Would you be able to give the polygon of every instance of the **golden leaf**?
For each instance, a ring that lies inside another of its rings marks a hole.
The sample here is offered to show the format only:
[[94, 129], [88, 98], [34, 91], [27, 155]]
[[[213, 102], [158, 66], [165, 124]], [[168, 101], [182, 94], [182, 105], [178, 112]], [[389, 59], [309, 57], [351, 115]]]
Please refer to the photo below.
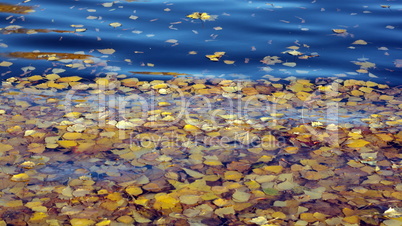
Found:
[[243, 178], [243, 174], [239, 172], [235, 171], [226, 171], [224, 174], [224, 178], [225, 180], [229, 180], [240, 181], [241, 178]]
[[13, 63], [12, 62], [2, 61], [0, 64], [0, 66], [4, 67], [8, 67], [12, 65]]
[[187, 17], [193, 19], [200, 19], [201, 15], [199, 12], [195, 12], [186, 16]]
[[159, 193], [155, 195], [155, 199], [154, 208], [158, 210], [165, 209], [173, 209], [180, 201], [173, 197], [169, 194], [163, 193]]
[[211, 16], [204, 12], [200, 14], [200, 19], [203, 20], [208, 20], [212, 17]]
[[57, 142], [61, 147], [68, 148], [73, 147], [78, 145], [79, 144], [75, 141], [69, 140], [60, 140], [62, 141], [57, 141]]
[[20, 173], [20, 174], [13, 175], [10, 180], [16, 182], [24, 182], [29, 181], [29, 177], [30, 178], [28, 174], [24, 173]]
[[337, 34], [342, 34], [347, 32], [347, 30], [345, 29], [332, 29], [333, 32]]
[[354, 148], [358, 148], [363, 147], [370, 143], [370, 142], [367, 141], [362, 139], [357, 139], [359, 140], [350, 140], [347, 145], [349, 147]]
[[111, 26], [115, 28], [118, 27], [122, 26], [122, 24], [117, 22], [112, 22], [114, 23], [110, 23], [109, 26]]
[[367, 45], [368, 43], [366, 41], [359, 39], [361, 40], [357, 40], [352, 43], [353, 44], [363, 45]]
[[111, 54], [115, 53], [115, 50], [110, 48], [108, 49], [97, 49], [100, 53], [105, 54]]
[[234, 64], [235, 62], [236, 61], [228, 60], [224, 60], [224, 63], [227, 64]]
[[34, 12], [33, 8], [34, 7], [30, 6], [14, 5], [2, 3], [0, 3], [0, 12], [9, 13], [22, 14], [26, 14], [30, 12]]

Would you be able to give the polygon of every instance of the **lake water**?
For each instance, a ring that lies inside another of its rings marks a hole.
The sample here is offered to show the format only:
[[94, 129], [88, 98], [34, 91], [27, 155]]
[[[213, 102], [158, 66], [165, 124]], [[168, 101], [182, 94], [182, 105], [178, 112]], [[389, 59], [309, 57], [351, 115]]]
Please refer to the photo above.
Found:
[[[265, 75], [280, 77], [294, 76], [301, 77], [323, 77], [334, 76], [374, 80], [400, 82], [402, 52], [401, 47], [401, 15], [402, 5], [400, 1], [360, 0], [350, 1], [342, 0], [335, 3], [328, 1], [273, 1], [213, 0], [195, 1], [191, 0], [160, 1], [156, 0], [138, 1], [112, 1], [67, 0], [63, 1], [35, 0], [19, 4], [23, 6], [33, 6], [34, 11], [26, 14], [0, 13], [0, 21], [3, 33], [0, 37], [1, 49], [0, 61], [13, 62], [11, 66], [0, 68], [4, 78], [23, 74], [22, 68], [29, 74], [41, 74], [55, 68], [65, 69], [61, 76], [77, 75], [85, 77], [93, 77], [110, 72], [149, 79], [170, 77], [146, 74], [150, 72], [171, 72], [188, 74], [192, 76], [214, 76], [258, 79]], [[14, 58], [8, 54], [15, 51], [28, 52], [36, 51], [45, 52], [70, 53], [78, 52], [93, 55], [96, 64], [72, 64], [67, 62]], [[195, 12], [206, 13], [212, 17], [204, 20], [185, 17]], [[216, 52], [226, 52], [217, 62], [209, 60], [205, 55], [213, 55]], [[281, 62], [269, 61], [261, 62], [267, 56], [277, 56]], [[296, 56], [289, 54], [293, 47], [300, 47], [296, 51], [304, 55]], [[114, 49], [114, 53], [102, 54], [99, 49]], [[51, 32], [55, 30], [74, 31], [74, 33]], [[10, 4], [16, 1], [2, 1]], [[131, 72], [143, 72], [137, 74]]]
[[0, 225], [106, 225], [115, 226], [138, 225], [184, 225], [189, 226], [240, 225], [401, 225], [402, 207], [402, 87], [401, 2], [372, 0], [306, 1], [183, 0], [161, 1], [26, 0], [20, 3], [10, 0], [0, 2], [0, 73], [2, 82], [0, 89]]

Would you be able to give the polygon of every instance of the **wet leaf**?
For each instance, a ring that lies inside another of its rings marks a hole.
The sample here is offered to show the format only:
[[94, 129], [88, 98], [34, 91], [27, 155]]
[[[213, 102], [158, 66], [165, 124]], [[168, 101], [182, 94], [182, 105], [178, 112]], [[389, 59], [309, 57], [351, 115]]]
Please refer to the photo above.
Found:
[[356, 140], [352, 140], [348, 142], [347, 146], [351, 147], [352, 148], [360, 148], [365, 146], [371, 142], [369, 142], [367, 141], [362, 139], [358, 139]]
[[114, 23], [110, 23], [109, 26], [114, 27], [114, 28], [122, 26], [122, 24], [117, 22], [112, 22]]
[[6, 61], [2, 61], [0, 64], [1, 67], [8, 67], [14, 64], [11, 62]]
[[16, 182], [25, 182], [30, 180], [30, 178], [28, 174], [24, 173], [20, 173], [20, 174], [13, 175], [10, 180]]
[[369, 44], [365, 41], [360, 39], [361, 40], [357, 40], [352, 43], [352, 44], [359, 45], [365, 45]]
[[0, 12], [7, 13], [24, 14], [25, 14], [29, 13], [34, 12], [33, 7], [31, 6], [13, 5], [4, 3], [0, 3]]
[[4, 54], [8, 57], [16, 58], [33, 59], [35, 60], [40, 59], [38, 60], [43, 59], [47, 60], [51, 57], [57, 58], [60, 59], [74, 59], [83, 60], [92, 57], [91, 55], [82, 54], [66, 53], [46, 52], [13, 52]]
[[108, 55], [115, 53], [115, 50], [110, 48], [108, 49], [98, 49], [96, 50], [103, 54], [110, 54]]
[[347, 32], [347, 30], [345, 29], [332, 29], [333, 32], [337, 34], [343, 34]]
[[212, 61], [219, 61], [219, 59], [226, 53], [224, 52], [216, 52], [212, 55], [206, 55], [206, 57], [210, 59]]

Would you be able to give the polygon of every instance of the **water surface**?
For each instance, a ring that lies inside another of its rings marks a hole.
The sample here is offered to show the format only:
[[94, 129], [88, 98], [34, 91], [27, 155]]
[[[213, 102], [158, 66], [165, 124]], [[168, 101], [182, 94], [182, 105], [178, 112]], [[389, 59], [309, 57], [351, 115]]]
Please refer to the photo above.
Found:
[[[401, 83], [398, 75], [401, 71], [398, 59], [402, 59], [400, 20], [402, 5], [398, 0], [390, 2], [375, 0], [366, 1], [358, 0], [352, 2], [344, 0], [338, 1], [336, 5], [329, 1], [269, 1], [219, 0], [196, 1], [190, 0], [159, 1], [155, 0], [141, 1], [57, 1], [37, 0], [19, 4], [26, 6], [34, 6], [35, 12], [26, 14], [0, 13], [0, 21], [3, 33], [0, 37], [2, 55], [0, 60], [12, 62], [12, 66], [0, 68], [6, 77], [16, 76], [22, 73], [20, 68], [30, 66], [35, 68], [30, 74], [42, 74], [47, 69], [61, 68], [67, 70], [59, 74], [63, 76], [74, 74], [86, 77], [92, 77], [111, 72], [150, 78], [161, 78], [162, 76], [141, 75], [130, 73], [131, 71], [150, 72], [175, 72], [198, 76], [211, 76], [234, 77], [257, 79], [265, 75], [307, 77], [333, 76], [358, 78], [366, 80], [374, 80], [378, 77], [383, 80]], [[43, 52], [86, 53], [94, 56], [96, 64], [87, 64], [77, 68], [68, 68], [66, 62], [12, 58], [6, 57], [7, 53], [16, 51], [31, 52], [36, 50]], [[8, 26], [20, 26], [26, 29], [42, 29], [72, 31], [75, 33], [41, 32], [31, 34], [10, 32], [17, 28]], [[204, 12], [213, 16], [215, 20], [192, 19], [185, 16], [194, 12]], [[278, 56], [282, 62], [268, 65], [261, 62], [265, 56]], [[286, 53], [291, 46], [296, 46], [307, 60]], [[216, 52], [225, 52], [218, 62], [214, 62], [205, 57]], [[97, 49], [115, 49], [114, 54], [102, 54]], [[343, 33], [337, 34], [332, 29], [346, 29]], [[362, 44], [351, 44], [358, 40], [363, 40]], [[282, 64], [287, 62], [296, 63], [286, 66]], [[2, 2], [16, 4], [15, 0]], [[121, 26], [110, 26], [111, 22]], [[85, 32], [75, 32], [82, 28]]]

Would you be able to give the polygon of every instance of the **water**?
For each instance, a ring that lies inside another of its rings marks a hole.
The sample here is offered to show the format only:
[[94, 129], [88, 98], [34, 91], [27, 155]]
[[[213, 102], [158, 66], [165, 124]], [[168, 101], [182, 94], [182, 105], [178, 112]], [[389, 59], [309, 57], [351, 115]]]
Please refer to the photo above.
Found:
[[[0, 38], [2, 44], [0, 60], [14, 63], [9, 67], [0, 67], [3, 77], [17, 76], [23, 73], [21, 68], [31, 66], [28, 74], [43, 74], [54, 68], [66, 69], [60, 76], [78, 75], [89, 78], [111, 72], [149, 79], [170, 77], [144, 74], [136, 74], [131, 72], [169, 72], [182, 73], [194, 76], [214, 76], [258, 79], [267, 74], [279, 77], [293, 76], [314, 78], [324, 76], [335, 76], [402, 83], [399, 77], [402, 68], [396, 66], [395, 61], [402, 58], [400, 37], [402, 37], [400, 20], [402, 5], [399, 1], [359, 0], [354, 1], [340, 0], [336, 5], [329, 1], [269, 1], [220, 0], [192, 1], [187, 0], [163, 1], [152, 0], [144, 1], [77, 1], [69, 0], [61, 1], [37, 0], [19, 4], [26, 6], [34, 6], [35, 13], [23, 14], [0, 13], [0, 21], [3, 32]], [[77, 69], [66, 67], [70, 62], [24, 59], [7, 57], [7, 53], [18, 51], [31, 52], [35, 50], [46, 52], [56, 52], [71, 53], [80, 52], [94, 56], [96, 64], [86, 64]], [[42, 29], [71, 31], [82, 28], [87, 31], [74, 33], [40, 32], [35, 34], [17, 33], [9, 33], [13, 28], [3, 29], [11, 25], [17, 25], [27, 29]], [[194, 19], [185, 16], [194, 12], [203, 12], [218, 16], [214, 21]], [[304, 56], [317, 56], [306, 59], [300, 59], [285, 52], [290, 50], [289, 46], [297, 46]], [[282, 63], [267, 65], [260, 61], [266, 56], [279, 56]], [[215, 52], [226, 52], [216, 63], [204, 56]], [[112, 54], [103, 54], [96, 50], [110, 48], [116, 51]], [[357, 40], [364, 40], [367, 45], [351, 44]], [[346, 29], [345, 33], [337, 34], [332, 29]], [[297, 63], [293, 68], [282, 64], [286, 62]], [[119, 27], [109, 26], [114, 22], [121, 23]], [[356, 65], [370, 61], [372, 64]], [[235, 62], [227, 65], [225, 60]], [[10, 4], [16, 1], [2, 1]], [[188, 54], [195, 50], [198, 54]]]
[[[35, 11], [19, 15], [28, 8], [0, 13], [0, 73], [3, 79], [15, 77], [2, 82], [0, 106], [0, 225], [64, 225], [246, 225], [339, 224], [395, 225], [401, 214], [401, 185], [402, 105], [401, 88], [374, 83], [402, 84], [400, 77], [402, 64], [400, 21], [402, 6], [399, 1], [362, 0], [312, 1], [176, 0], [172, 1], [136, 0], [119, 1], [63, 0], [27, 0], [20, 6], [31, 6]], [[186, 17], [195, 12], [204, 13], [204, 20]], [[320, 78], [330, 76], [361, 79], [366, 81]], [[148, 81], [124, 79], [123, 74]], [[189, 76], [170, 79], [178, 74]], [[267, 75], [287, 78], [278, 80]], [[0, 11], [8, 8], [0, 3]], [[241, 78], [235, 82], [225, 78]], [[11, 0], [1, 3], [18, 4]], [[312, 78], [311, 82], [299, 78]]]

